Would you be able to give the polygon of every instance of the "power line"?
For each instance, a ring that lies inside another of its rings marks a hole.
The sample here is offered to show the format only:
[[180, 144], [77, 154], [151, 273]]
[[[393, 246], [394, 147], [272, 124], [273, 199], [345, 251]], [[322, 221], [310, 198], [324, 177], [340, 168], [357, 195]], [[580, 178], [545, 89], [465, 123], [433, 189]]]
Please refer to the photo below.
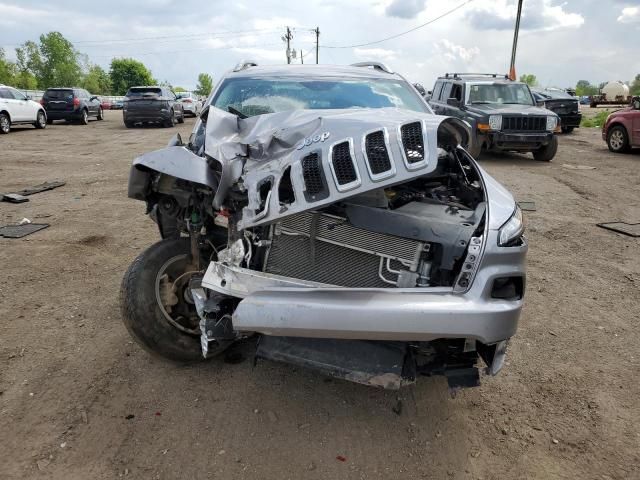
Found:
[[341, 49], [362, 47], [377, 44], [393, 39], [400, 37], [424, 27], [431, 24], [440, 19], [456, 11], [466, 5], [470, 3], [475, 0], [468, 0], [437, 17], [427, 22], [417, 26], [409, 30], [375, 41], [360, 44], [350, 45], [337, 46], [325, 45], [321, 45], [320, 48], [331, 49]]
[[106, 58], [129, 57], [162, 54], [182, 53], [186, 52], [206, 50], [231, 49], [233, 48], [238, 49], [260, 48], [281, 45], [278, 43], [271, 43], [269, 44], [263, 44], [245, 45], [234, 47], [225, 46], [217, 47], [190, 48], [186, 48], [172, 51], [162, 50], [146, 52], [114, 54], [98, 55], [91, 55], [91, 58]]

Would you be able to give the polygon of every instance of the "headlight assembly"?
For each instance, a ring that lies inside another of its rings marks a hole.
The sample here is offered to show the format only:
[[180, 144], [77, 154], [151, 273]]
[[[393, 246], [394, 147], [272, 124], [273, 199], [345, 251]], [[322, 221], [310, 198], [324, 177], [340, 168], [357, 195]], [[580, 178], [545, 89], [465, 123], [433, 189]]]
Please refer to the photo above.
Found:
[[547, 116], [546, 126], [546, 130], [548, 131], [552, 131], [556, 129], [557, 123], [557, 117], [555, 116]]
[[489, 125], [491, 130], [501, 130], [502, 124], [502, 116], [500, 115], [490, 115], [489, 118]]
[[524, 233], [524, 225], [521, 208], [517, 205], [513, 214], [507, 222], [500, 228], [498, 238], [498, 246], [512, 246], [510, 244], [519, 238]]

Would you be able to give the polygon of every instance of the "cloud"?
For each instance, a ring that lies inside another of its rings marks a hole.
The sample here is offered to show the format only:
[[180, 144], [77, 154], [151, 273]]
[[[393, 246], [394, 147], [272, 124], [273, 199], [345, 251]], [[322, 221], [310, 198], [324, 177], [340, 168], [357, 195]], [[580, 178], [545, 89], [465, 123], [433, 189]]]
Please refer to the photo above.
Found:
[[457, 45], [447, 39], [443, 39], [435, 43], [435, 47], [439, 50], [442, 55], [449, 60], [454, 61], [461, 60], [467, 63], [471, 62], [476, 57], [480, 54], [480, 49], [477, 47], [466, 48], [460, 45]]
[[[566, 4], [552, 5], [551, 0], [531, 0], [524, 3], [520, 27], [523, 30], [551, 30], [581, 26], [585, 20], [581, 14], [564, 11]], [[474, 9], [466, 17], [472, 27], [478, 30], [510, 30], [514, 29], [517, 7], [515, 3], [503, 0], [487, 3]]]
[[397, 17], [407, 19], [415, 18], [418, 14], [424, 10], [426, 2], [426, 0], [393, 0], [387, 7], [385, 11], [386, 15], [393, 17]]
[[640, 23], [640, 7], [626, 7], [622, 9], [621, 15], [617, 19], [618, 22], [627, 24], [630, 23], [636, 23], [636, 22]]
[[391, 60], [397, 57], [397, 52], [393, 50], [386, 49], [380, 48], [354, 48], [354, 54], [358, 57], [369, 60], [376, 59]]
[[241, 47], [243, 48], [232, 48], [231, 50], [241, 55], [243, 59], [251, 60], [260, 62], [262, 60], [269, 62], [276, 62], [278, 63], [286, 61], [285, 49], [272, 50], [263, 48], [254, 48], [246, 47], [248, 48]]

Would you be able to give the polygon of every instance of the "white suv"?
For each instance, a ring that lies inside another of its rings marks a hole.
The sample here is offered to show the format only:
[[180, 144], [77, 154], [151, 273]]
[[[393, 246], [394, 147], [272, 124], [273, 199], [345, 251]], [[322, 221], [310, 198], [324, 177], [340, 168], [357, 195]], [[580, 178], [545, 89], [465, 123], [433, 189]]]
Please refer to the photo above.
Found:
[[31, 124], [40, 129], [46, 128], [46, 112], [40, 104], [31, 100], [28, 96], [13, 88], [0, 84], [0, 134], [4, 134], [9, 133], [12, 125], [23, 124]]

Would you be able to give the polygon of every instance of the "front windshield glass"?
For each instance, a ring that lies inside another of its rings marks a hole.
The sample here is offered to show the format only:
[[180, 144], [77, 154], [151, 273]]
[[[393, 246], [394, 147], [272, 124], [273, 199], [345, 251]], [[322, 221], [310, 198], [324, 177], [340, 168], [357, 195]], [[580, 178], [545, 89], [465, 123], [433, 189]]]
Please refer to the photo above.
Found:
[[533, 99], [528, 87], [524, 84], [512, 83], [479, 83], [469, 85], [467, 103], [470, 104], [511, 104], [534, 105]]
[[222, 85], [212, 102], [215, 107], [247, 117], [290, 110], [311, 109], [336, 109], [396, 107], [426, 113], [431, 113], [422, 99], [404, 82], [400, 80], [372, 79], [296, 79], [288, 78], [228, 78]]

